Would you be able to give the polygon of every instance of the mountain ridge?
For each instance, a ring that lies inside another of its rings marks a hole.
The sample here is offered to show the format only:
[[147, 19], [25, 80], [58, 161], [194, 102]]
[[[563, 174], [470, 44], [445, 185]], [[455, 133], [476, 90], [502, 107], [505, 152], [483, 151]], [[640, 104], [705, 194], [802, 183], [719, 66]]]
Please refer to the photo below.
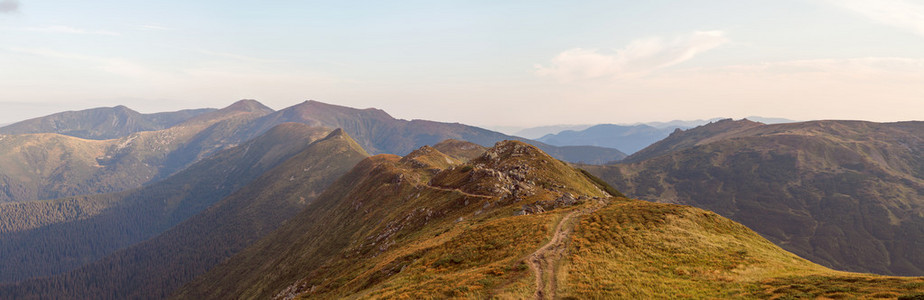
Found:
[[839, 297], [897, 294], [924, 290], [924, 279], [891, 278], [832, 271], [788, 253], [741, 225], [710, 212], [687, 206], [653, 203], [609, 196], [604, 188], [570, 167], [523, 142], [503, 141], [466, 163], [442, 164], [448, 156], [431, 147], [420, 148], [407, 158], [384, 154], [366, 158], [291, 221], [176, 292], [174, 299], [277, 298], [458, 298], [633, 298], [650, 296], [672, 298], [753, 297], [793, 297], [799, 295]]
[[516, 139], [527, 141], [563, 160], [574, 162], [603, 163], [622, 159], [626, 155], [615, 149], [592, 146], [571, 146], [559, 147], [511, 136], [481, 128], [457, 123], [447, 123], [417, 119], [411, 120], [395, 119], [383, 110], [374, 108], [358, 109], [311, 100], [288, 107], [267, 115], [257, 120], [241, 136], [251, 136], [281, 122], [295, 122], [332, 128], [343, 128], [365, 149], [372, 154], [388, 153], [404, 155], [424, 145], [433, 145], [447, 139], [463, 140], [484, 146], [489, 146], [501, 140]]

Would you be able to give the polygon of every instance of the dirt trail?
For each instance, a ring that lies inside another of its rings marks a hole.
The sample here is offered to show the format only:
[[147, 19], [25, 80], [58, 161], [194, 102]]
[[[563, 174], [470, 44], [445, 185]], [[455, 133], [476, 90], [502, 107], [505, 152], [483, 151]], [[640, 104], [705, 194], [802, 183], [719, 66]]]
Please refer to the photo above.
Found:
[[569, 237], [578, 221], [583, 216], [592, 213], [606, 204], [603, 200], [592, 204], [589, 206], [572, 212], [563, 217], [556, 227], [554, 235], [549, 242], [527, 257], [526, 262], [533, 271], [536, 279], [536, 286], [535, 299], [554, 299], [555, 295], [557, 279], [556, 278], [556, 270], [558, 262], [564, 255], [567, 248], [567, 243], [570, 239]]

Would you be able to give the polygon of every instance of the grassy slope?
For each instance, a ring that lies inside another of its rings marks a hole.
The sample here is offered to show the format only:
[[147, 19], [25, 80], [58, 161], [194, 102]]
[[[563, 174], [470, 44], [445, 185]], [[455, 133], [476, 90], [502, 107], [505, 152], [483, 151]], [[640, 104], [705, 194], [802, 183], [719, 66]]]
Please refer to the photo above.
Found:
[[633, 200], [616, 202], [583, 219], [575, 232], [562, 280], [561, 296], [584, 299], [597, 298], [703, 298], [799, 297], [862, 298], [906, 295], [924, 291], [924, 278], [908, 278], [890, 277], [834, 271], [809, 262], [781, 249], [742, 225], [710, 212], [686, 206], [654, 203]]
[[[179, 291], [177, 298], [211, 299], [288, 297], [325, 299], [338, 298], [409, 298], [450, 297], [520, 299], [533, 297], [536, 281], [523, 259], [548, 241], [555, 226], [569, 213], [586, 208], [605, 195], [594, 182], [574, 170], [522, 143], [504, 143], [469, 163], [442, 167], [434, 162], [445, 161], [438, 152], [426, 148], [403, 159], [382, 154], [362, 162], [297, 217], [273, 233]], [[591, 298], [760, 296], [764, 294], [783, 295], [794, 281], [804, 282], [800, 288], [839, 293], [820, 279], [852, 278], [888, 282], [873, 293], [905, 294], [924, 290], [921, 279], [891, 278], [836, 272], [814, 264], [782, 250], [745, 227], [707, 211], [685, 206], [661, 204], [611, 197], [607, 206], [581, 218], [573, 234], [567, 256], [559, 262], [557, 296]], [[583, 199], [573, 206], [549, 207], [546, 213], [518, 215], [522, 207], [556, 199], [566, 192]], [[868, 290], [857, 288], [843, 293], [863, 296]]]
[[163, 298], [176, 288], [237, 252], [273, 230], [314, 200], [333, 181], [348, 171], [359, 161], [368, 156], [362, 148], [339, 129], [323, 139], [315, 142], [304, 150], [268, 171], [248, 185], [204, 211], [159, 236], [115, 253], [97, 262], [62, 275], [46, 279], [27, 281], [1, 293], [13, 296], [18, 293], [45, 298], [59, 298], [106, 297], [139, 299], [150, 298]]
[[[0, 281], [9, 282], [36, 276], [45, 276], [67, 271], [96, 260], [118, 249], [152, 237], [189, 218], [246, 184], [267, 170], [304, 149], [310, 142], [323, 137], [327, 133], [327, 129], [311, 128], [301, 124], [282, 124], [259, 138], [238, 147], [223, 151], [163, 181], [137, 189], [119, 193], [84, 196], [68, 199], [35, 202], [35, 206], [54, 210], [60, 208], [65, 210], [55, 214], [62, 216], [62, 220], [51, 220], [31, 229], [3, 234], [0, 238], [0, 269], [17, 271], [0, 273]], [[30, 210], [22, 210], [25, 215], [12, 215], [13, 211], [2, 210], [6, 217], [17, 220], [37, 220], [36, 214], [47, 215], [45, 210]], [[71, 202], [77, 202], [72, 205], [63, 205]]]
[[919, 153], [924, 146], [920, 133], [924, 130], [921, 122], [881, 124], [865, 122], [821, 121], [753, 127], [727, 137], [633, 164], [621, 164], [605, 167], [587, 166], [590, 170], [632, 196], [648, 200], [688, 204], [711, 210], [743, 223], [788, 250], [817, 262], [839, 269], [888, 274], [924, 274], [924, 262], [914, 249], [920, 249], [924, 240], [924, 202], [920, 202], [924, 191], [924, 160]]

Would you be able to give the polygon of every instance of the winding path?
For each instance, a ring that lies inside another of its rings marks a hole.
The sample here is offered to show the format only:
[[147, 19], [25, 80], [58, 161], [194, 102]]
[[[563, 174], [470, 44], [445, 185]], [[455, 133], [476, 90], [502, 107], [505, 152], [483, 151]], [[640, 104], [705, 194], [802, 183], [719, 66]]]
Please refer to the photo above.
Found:
[[563, 257], [567, 249], [567, 243], [570, 239], [569, 237], [578, 221], [580, 217], [592, 213], [606, 204], [606, 201], [600, 201], [581, 209], [573, 211], [563, 217], [556, 227], [555, 232], [550, 241], [526, 258], [526, 262], [533, 271], [536, 279], [534, 299], [554, 299], [555, 295], [557, 279], [556, 278], [556, 270], [558, 261]]

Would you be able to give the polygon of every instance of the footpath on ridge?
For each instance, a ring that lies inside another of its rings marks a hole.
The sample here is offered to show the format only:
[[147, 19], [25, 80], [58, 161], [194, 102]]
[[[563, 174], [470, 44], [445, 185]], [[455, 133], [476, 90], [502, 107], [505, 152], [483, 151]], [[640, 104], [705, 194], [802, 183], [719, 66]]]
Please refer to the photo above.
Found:
[[592, 213], [606, 205], [608, 200], [600, 200], [586, 207], [570, 212], [560, 220], [550, 241], [528, 256], [525, 261], [532, 270], [536, 278], [534, 299], [554, 299], [555, 295], [557, 278], [556, 277], [556, 270], [558, 263], [565, 254], [570, 236], [581, 217]]

